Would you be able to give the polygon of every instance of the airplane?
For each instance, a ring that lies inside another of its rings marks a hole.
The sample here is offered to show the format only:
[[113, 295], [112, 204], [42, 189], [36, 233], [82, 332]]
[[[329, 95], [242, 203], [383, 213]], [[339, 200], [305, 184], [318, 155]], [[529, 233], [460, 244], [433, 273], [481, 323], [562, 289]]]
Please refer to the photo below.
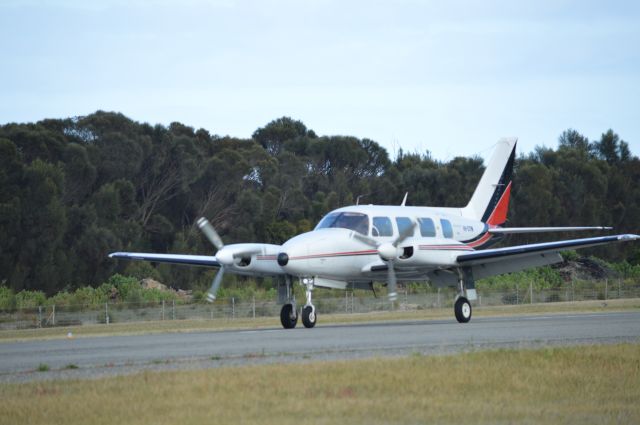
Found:
[[[407, 194], [400, 206], [378, 205], [353, 205], [334, 210], [325, 215], [313, 230], [293, 237], [281, 245], [258, 243], [242, 243], [226, 245], [206, 218], [198, 218], [197, 225], [217, 251], [214, 256], [123, 252], [110, 253], [111, 258], [219, 268], [206, 297], [213, 303], [225, 273], [278, 278], [278, 300], [282, 305], [280, 318], [283, 329], [295, 328], [300, 314], [305, 328], [314, 328], [318, 315], [312, 301], [313, 290], [317, 287], [340, 289], [373, 289], [373, 281], [386, 282], [388, 296], [391, 301], [397, 300], [397, 282], [425, 281], [439, 287], [457, 287], [457, 293], [454, 304], [454, 315], [459, 323], [468, 323], [472, 315], [471, 301], [478, 299], [474, 280], [561, 262], [561, 251], [640, 239], [639, 235], [625, 234], [556, 241], [488, 249], [509, 234], [595, 230], [611, 230], [611, 227], [502, 227], [506, 222], [512, 184], [512, 176], [517, 138], [503, 138], [498, 143], [468, 204], [463, 208], [406, 206]], [[306, 301], [299, 314], [294, 292], [294, 279], [305, 288]]]

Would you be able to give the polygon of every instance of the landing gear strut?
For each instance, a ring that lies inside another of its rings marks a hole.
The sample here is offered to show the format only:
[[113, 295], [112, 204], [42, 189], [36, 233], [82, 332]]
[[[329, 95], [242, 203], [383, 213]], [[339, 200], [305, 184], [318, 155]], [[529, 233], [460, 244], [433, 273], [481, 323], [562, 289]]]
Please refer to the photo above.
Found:
[[306, 287], [306, 303], [302, 311], [302, 322], [306, 328], [312, 328], [315, 326], [317, 317], [315, 307], [312, 303], [312, 292], [314, 287], [314, 283], [313, 278], [305, 278], [301, 281]]
[[476, 300], [477, 297], [472, 269], [468, 267], [458, 269], [459, 281], [459, 293], [455, 302], [454, 309], [455, 317], [459, 323], [466, 323], [470, 321], [472, 314], [472, 309], [470, 300]]
[[288, 275], [279, 281], [278, 286], [278, 301], [285, 304], [281, 308], [280, 317], [281, 323], [284, 329], [294, 329], [298, 320], [298, 316], [293, 288], [293, 284], [291, 276]]

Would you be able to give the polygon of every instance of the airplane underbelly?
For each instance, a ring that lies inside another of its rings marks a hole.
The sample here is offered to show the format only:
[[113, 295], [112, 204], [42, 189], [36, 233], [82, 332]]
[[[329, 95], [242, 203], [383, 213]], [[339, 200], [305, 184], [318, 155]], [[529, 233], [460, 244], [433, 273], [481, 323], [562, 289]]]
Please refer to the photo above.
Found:
[[361, 254], [357, 255], [349, 255], [329, 257], [321, 257], [308, 260], [308, 267], [309, 275], [322, 276], [345, 279], [350, 276], [359, 275], [363, 266], [377, 258], [377, 254]]

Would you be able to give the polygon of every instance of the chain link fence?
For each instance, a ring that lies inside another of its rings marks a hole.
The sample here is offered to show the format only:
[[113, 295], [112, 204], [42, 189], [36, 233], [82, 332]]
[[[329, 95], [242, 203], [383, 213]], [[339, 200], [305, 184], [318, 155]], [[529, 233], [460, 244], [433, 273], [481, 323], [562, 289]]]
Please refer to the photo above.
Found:
[[[231, 298], [218, 300], [212, 304], [201, 302], [186, 303], [173, 301], [154, 303], [107, 303], [100, 305], [55, 305], [0, 311], [0, 330], [79, 325], [174, 320], [206, 320], [266, 317], [278, 317], [281, 306], [276, 301], [246, 300]], [[455, 288], [424, 288], [400, 291], [398, 299], [394, 305], [384, 296], [374, 297], [371, 292], [359, 291], [323, 291], [314, 293], [313, 301], [320, 314], [351, 314], [395, 310], [422, 310], [438, 308], [452, 308], [456, 294]], [[478, 299], [473, 304], [477, 306], [490, 306], [630, 298], [640, 298], [640, 283], [629, 284], [618, 281], [604, 281], [586, 285], [567, 284], [561, 288], [549, 289], [536, 289], [533, 284], [517, 286], [510, 290], [478, 289]], [[298, 300], [299, 307], [305, 301]]]

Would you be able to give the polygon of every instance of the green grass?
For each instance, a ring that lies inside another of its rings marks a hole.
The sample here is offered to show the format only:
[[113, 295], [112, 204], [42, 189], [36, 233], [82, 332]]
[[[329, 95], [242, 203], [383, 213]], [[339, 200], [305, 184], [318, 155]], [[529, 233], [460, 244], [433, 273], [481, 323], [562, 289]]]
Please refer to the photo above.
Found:
[[[252, 329], [280, 327], [279, 317], [268, 317], [205, 320], [173, 320], [90, 325], [20, 330], [8, 330], [0, 331], [0, 343], [33, 339], [54, 339], [67, 338], [67, 334], [71, 331], [75, 339], [90, 336], [133, 335], [172, 332], [189, 332], [213, 330], [244, 329]], [[501, 316], [523, 314], [550, 314], [637, 310], [640, 309], [640, 299], [617, 299], [604, 301], [587, 301], [567, 302], [479, 307], [474, 307], [473, 313], [475, 317]], [[332, 314], [324, 315], [320, 312], [317, 326], [329, 324], [345, 324], [399, 320], [454, 319], [452, 308], [436, 308], [427, 310], [391, 311], [348, 314]]]
[[135, 375], [80, 381], [50, 381], [0, 386], [2, 408], [1, 424], [189, 424], [211, 423], [276, 424], [281, 425], [305, 423], [338, 424], [415, 424], [420, 423], [465, 424], [526, 423], [573, 424], [640, 423], [640, 344], [615, 345], [541, 349], [484, 351], [445, 356], [410, 355], [402, 358], [382, 358], [366, 360], [234, 367], [181, 372], [144, 372]]
[[50, 370], [50, 367], [46, 364], [42, 363], [40, 364], [39, 364], [36, 370], [36, 371], [41, 372], [46, 372]]

